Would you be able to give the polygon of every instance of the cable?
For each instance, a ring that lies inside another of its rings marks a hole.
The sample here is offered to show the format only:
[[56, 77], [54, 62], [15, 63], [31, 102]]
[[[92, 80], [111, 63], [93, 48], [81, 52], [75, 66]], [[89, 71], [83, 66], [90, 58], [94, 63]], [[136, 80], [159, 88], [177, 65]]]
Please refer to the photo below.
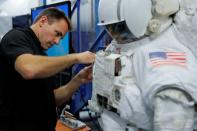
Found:
[[[100, 130], [98, 131], [102, 131], [102, 130], [99, 124], [96, 123], [95, 118], [93, 118], [91, 113], [89, 109], [88, 110], [88, 114], [93, 123], [96, 127], [98, 129]], [[80, 94], [81, 98], [82, 102], [83, 100], [84, 106], [86, 103], [84, 97], [81, 95]]]
[[92, 116], [90, 111], [88, 109], [88, 114], [93, 123], [97, 128], [98, 129], [100, 130], [98, 131], [102, 131], [102, 130], [99, 124], [97, 124], [95, 120]]

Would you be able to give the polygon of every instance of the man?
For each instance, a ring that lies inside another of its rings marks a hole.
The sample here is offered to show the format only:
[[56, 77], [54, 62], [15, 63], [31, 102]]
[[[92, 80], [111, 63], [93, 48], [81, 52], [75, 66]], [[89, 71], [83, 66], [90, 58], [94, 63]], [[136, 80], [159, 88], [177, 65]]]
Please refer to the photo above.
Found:
[[100, 124], [104, 131], [139, 131], [143, 130], [148, 131], [193, 131], [195, 119], [195, 105], [197, 102], [197, 63], [195, 55], [197, 51], [196, 44], [196, 36], [197, 30], [196, 26], [197, 14], [197, 7], [196, 0], [100, 0], [99, 5], [99, 25], [104, 26], [113, 39], [111, 43], [105, 51], [100, 51], [96, 54], [96, 58], [94, 67], [93, 86], [93, 94], [92, 99], [89, 103], [89, 107], [93, 110], [101, 114]]
[[86, 52], [57, 57], [47, 57], [44, 51], [58, 43], [61, 38], [72, 28], [69, 20], [62, 11], [54, 8], [48, 8], [39, 14], [32, 26], [26, 29], [14, 29], [8, 32], [3, 38], [0, 45], [0, 71], [1, 69], [0, 78], [0, 131], [54, 131], [56, 123], [56, 110], [55, 112], [56, 105], [60, 105], [70, 98], [74, 92], [78, 89], [81, 84], [91, 81], [91, 67], [87, 67], [83, 69], [67, 84], [54, 90], [47, 87], [48, 82], [48, 78], [76, 63], [88, 64], [94, 62], [94, 54], [90, 52]]

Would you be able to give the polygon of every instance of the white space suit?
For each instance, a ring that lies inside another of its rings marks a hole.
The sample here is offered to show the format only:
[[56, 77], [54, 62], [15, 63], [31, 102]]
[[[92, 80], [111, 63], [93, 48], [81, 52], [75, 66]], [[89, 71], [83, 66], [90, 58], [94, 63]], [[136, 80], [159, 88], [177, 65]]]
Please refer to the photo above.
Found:
[[[188, 43], [186, 38], [184, 41], [178, 39], [183, 34], [180, 26], [173, 25], [172, 20], [169, 16], [178, 12], [182, 3], [177, 0], [152, 0], [113, 0], [113, 5], [109, 8], [105, 5], [112, 0], [100, 0], [100, 8], [99, 13], [101, 25], [105, 25], [107, 30], [114, 39], [107, 49], [104, 51], [99, 51], [97, 54], [96, 61], [94, 67], [93, 90], [93, 96], [89, 104], [91, 110], [101, 113], [100, 123], [104, 131], [137, 131], [141, 130], [152, 131], [194, 131], [195, 111], [194, 106], [197, 101], [197, 60], [194, 53], [191, 50], [192, 46]], [[106, 11], [110, 12], [110, 8], [112, 13], [111, 18], [104, 15]], [[141, 4], [142, 9], [137, 9], [135, 6]], [[177, 20], [181, 18], [180, 14], [176, 19]], [[142, 17], [137, 18], [135, 17], [139, 15]], [[132, 19], [137, 19], [133, 23]], [[129, 14], [127, 10], [133, 10], [129, 12]], [[116, 14], [112, 14], [115, 12], [119, 12]], [[181, 24], [177, 21], [178, 25]]]

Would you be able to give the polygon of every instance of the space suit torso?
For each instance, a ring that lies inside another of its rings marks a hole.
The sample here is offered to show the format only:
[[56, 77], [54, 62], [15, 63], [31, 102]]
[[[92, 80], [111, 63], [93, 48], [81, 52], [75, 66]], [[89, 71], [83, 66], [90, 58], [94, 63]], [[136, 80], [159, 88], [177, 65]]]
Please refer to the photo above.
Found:
[[169, 87], [178, 88], [185, 91], [192, 97], [195, 102], [197, 101], [197, 85], [195, 81], [197, 80], [197, 63], [196, 59], [190, 51], [177, 40], [173, 31], [173, 27], [170, 27], [160, 36], [150, 38], [148, 37], [135, 42], [133, 42], [126, 44], [117, 44], [114, 40], [105, 51], [106, 52], [98, 51], [94, 67], [93, 86], [93, 95], [91, 100], [89, 104], [90, 109], [101, 113], [105, 110], [109, 110], [117, 114], [117, 118], [120, 117], [118, 121], [123, 121], [127, 124], [133, 124], [140, 128], [147, 130], [151, 130], [152, 126], [152, 101], [156, 93]]

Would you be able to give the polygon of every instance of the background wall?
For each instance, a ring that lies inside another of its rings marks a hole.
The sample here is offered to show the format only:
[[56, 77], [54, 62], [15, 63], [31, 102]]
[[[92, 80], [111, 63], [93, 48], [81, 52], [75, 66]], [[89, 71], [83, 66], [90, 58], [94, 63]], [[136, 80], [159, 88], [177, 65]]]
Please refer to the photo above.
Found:
[[12, 30], [12, 17], [8, 16], [0, 16], [0, 41], [6, 32], [7, 34], [7, 30], [8, 32], [11, 28]]
[[[80, 0], [81, 4], [80, 5], [80, 19], [81, 27], [81, 31], [88, 31], [92, 30], [90, 31], [94, 30], [94, 24], [93, 17], [94, 19], [93, 5], [93, 1], [95, 0]], [[72, 21], [74, 29], [76, 29], [77, 21], [77, 12], [75, 11], [72, 17]], [[47, 4], [51, 4], [65, 1], [67, 0], [47, 0]], [[77, 0], [70, 0], [71, 2], [72, 7], [73, 7], [76, 1]]]
[[0, 0], [0, 12], [4, 14], [4, 15], [11, 16], [16, 16], [30, 13], [31, 10], [30, 9], [39, 5], [39, 1], [37, 0]]
[[13, 23], [12, 24], [12, 19], [14, 16], [18, 16], [26, 14], [30, 14], [31, 12], [31, 8], [35, 7], [39, 5], [39, 1], [37, 0], [0, 0], [0, 41], [1, 39], [5, 33], [9, 31], [9, 30], [13, 28], [12, 27]]

